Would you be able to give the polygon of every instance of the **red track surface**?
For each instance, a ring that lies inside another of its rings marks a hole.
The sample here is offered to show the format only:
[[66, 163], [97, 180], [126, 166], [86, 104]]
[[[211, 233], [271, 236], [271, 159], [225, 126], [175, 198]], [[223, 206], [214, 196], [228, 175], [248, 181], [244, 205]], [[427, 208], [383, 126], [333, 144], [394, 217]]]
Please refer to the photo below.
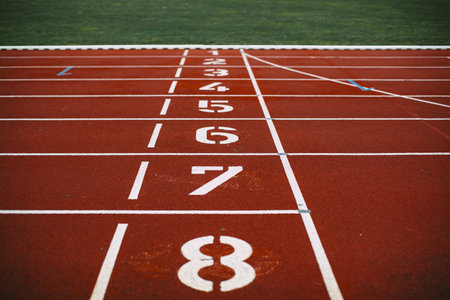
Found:
[[[450, 173], [450, 52], [437, 50], [346, 51], [246, 50], [248, 54], [282, 67], [277, 67], [231, 50], [113, 50], [73, 51], [4, 51], [0, 53], [0, 228], [2, 243], [0, 250], [0, 295], [6, 299], [256, 299], [375, 299], [445, 299], [450, 297], [450, 226], [449, 217]], [[242, 168], [202, 195], [189, 195], [218, 176]], [[229, 266], [225, 266], [227, 256], [242, 255]], [[365, 91], [348, 83], [349, 78], [363, 87], [376, 89]], [[204, 257], [188, 265], [189, 254]], [[190, 265], [199, 267], [187, 271], [188, 279], [179, 274]], [[227, 70], [220, 76], [211, 76], [212, 71]], [[220, 291], [231, 280], [231, 291]], [[217, 167], [199, 173], [194, 168]], [[232, 106], [233, 110], [221, 113], [216, 110]], [[239, 138], [226, 141], [224, 133]], [[200, 282], [213, 285], [210, 292]], [[198, 103], [207, 100], [207, 111]], [[194, 250], [183, 250], [192, 241]], [[68, 74], [57, 76], [69, 66]]]

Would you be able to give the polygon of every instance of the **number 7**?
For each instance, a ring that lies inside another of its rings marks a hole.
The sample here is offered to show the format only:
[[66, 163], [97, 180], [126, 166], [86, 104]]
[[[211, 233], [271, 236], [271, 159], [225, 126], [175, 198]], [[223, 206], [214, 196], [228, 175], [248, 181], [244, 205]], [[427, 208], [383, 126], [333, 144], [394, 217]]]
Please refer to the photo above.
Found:
[[[213, 190], [239, 173], [243, 170], [243, 166], [230, 166], [227, 171], [226, 171], [197, 189], [188, 195], [204, 195], [208, 193]], [[192, 166], [192, 174], [205, 174], [206, 171], [223, 171], [223, 166]]]

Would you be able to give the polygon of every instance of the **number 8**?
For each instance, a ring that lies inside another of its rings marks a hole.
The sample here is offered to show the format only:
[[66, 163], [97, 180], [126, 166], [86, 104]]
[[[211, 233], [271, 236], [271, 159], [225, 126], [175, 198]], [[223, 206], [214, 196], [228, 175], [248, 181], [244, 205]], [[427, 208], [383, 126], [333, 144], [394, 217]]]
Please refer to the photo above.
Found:
[[[199, 251], [201, 247], [208, 244], [212, 244], [214, 240], [214, 236], [207, 236], [194, 239], [187, 242], [182, 246], [181, 251], [184, 257], [190, 260], [180, 268], [178, 272], [178, 277], [182, 283], [192, 288], [200, 291], [209, 292], [213, 291], [213, 282], [202, 279], [198, 274], [201, 269], [213, 265], [213, 257], [204, 254]], [[224, 281], [220, 283], [220, 291], [226, 292], [241, 288], [249, 284], [255, 279], [256, 275], [254, 268], [244, 261], [252, 255], [252, 249], [251, 245], [244, 241], [233, 237], [225, 236], [220, 236], [220, 242], [232, 246], [235, 251], [231, 254], [220, 258], [220, 263], [233, 269], [235, 274], [231, 279]]]

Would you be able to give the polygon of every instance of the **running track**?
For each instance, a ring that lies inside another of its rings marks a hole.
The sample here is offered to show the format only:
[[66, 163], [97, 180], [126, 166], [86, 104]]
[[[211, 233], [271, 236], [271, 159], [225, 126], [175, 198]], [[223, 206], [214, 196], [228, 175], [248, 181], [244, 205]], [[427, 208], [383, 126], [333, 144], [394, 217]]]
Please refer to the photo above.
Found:
[[450, 224], [449, 220], [450, 144], [450, 50], [329, 50], [149, 49], [145, 50], [13, 50], [0, 52], [0, 225], [1, 239], [0, 264], [0, 296], [7, 299], [424, 299], [447, 299], [450, 295]]

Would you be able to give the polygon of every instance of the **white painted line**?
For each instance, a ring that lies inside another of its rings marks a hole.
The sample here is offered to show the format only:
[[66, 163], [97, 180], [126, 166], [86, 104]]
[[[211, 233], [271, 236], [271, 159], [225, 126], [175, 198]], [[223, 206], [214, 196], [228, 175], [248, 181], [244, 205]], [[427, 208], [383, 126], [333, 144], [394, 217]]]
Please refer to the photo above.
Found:
[[[101, 95], [67, 95], [60, 94], [62, 95], [0, 95], [0, 98], [148, 98], [171, 97], [219, 97], [223, 98], [224, 94], [123, 94], [109, 95], [105, 94]], [[387, 95], [365, 95], [361, 94], [345, 95], [327, 95], [321, 94], [317, 95], [311, 94], [293, 94], [289, 95], [283, 94], [269, 94], [264, 96], [267, 98], [340, 98], [394, 98], [399, 96]], [[408, 97], [435, 98], [450, 98], [450, 95], [402, 95]], [[227, 94], [226, 97], [243, 97], [254, 98], [258, 96], [254, 94]]]
[[[72, 95], [62, 94], [60, 95], [0, 95], [0, 98], [141, 98], [178, 97], [224, 97], [224, 94], [120, 94], [110, 95], [106, 94]], [[289, 97], [298, 98], [315, 98], [319, 97], [324, 98], [388, 98], [397, 97], [399, 96], [387, 95], [372, 95], [374, 94], [366, 95], [361, 94], [345, 95], [327, 95], [321, 94], [317, 95], [313, 94], [293, 94], [289, 95], [283, 94], [269, 94], [264, 96], [267, 98], [291, 98]], [[450, 98], [450, 95], [402, 95], [405, 97], [419, 97], [423, 98], [427, 97], [432, 98]], [[258, 95], [252, 94], [227, 94], [226, 97], [245, 97], [254, 98]]]
[[186, 56], [188, 55], [189, 51], [189, 49], [186, 49], [183, 54], [183, 56], [187, 57]]
[[123, 238], [125, 234], [128, 224], [123, 224], [118, 224], [109, 248], [102, 266], [99, 274], [92, 294], [90, 298], [92, 300], [100, 300], [104, 299], [104, 298], [113, 269], [122, 243]]
[[[301, 214], [303, 222], [305, 226], [324, 281], [326, 287], [329, 295], [330, 299], [335, 300], [343, 299], [342, 295], [328, 259], [325, 252], [314, 224], [310, 215], [306, 219], [305, 214]], [[241, 54], [250, 77], [265, 117], [275, 145], [278, 152], [284, 153], [283, 147], [280, 140], [277, 132], [270, 115], [252, 70], [245, 53], [243, 49], [241, 49]], [[304, 210], [308, 210], [307, 206], [288, 159], [286, 155], [281, 155], [280, 158], [287, 177], [299, 209]]]
[[[60, 82], [69, 81], [73, 82], [82, 81], [171, 81], [175, 80], [182, 81], [208, 81], [217, 80], [217, 78], [175, 78], [177, 77], [169, 78], [164, 78], [159, 78], [13, 78], [1, 79], [0, 77], [0, 82], [42, 82]], [[450, 81], [450, 79], [388, 79], [354, 78], [349, 78], [355, 81], [386, 82], [446, 82]], [[258, 81], [325, 81], [325, 80], [314, 78], [259, 78]], [[250, 78], [223, 78], [222, 81], [250, 81]], [[348, 79], [336, 78], [332, 78], [341, 81], [347, 81]]]
[[150, 148], [154, 148], [156, 144], [158, 138], [162, 127], [162, 123], [157, 123], [155, 126], [154, 130], [152, 134], [149, 142], [147, 147]]
[[51, 152], [43, 153], [19, 153], [0, 153], [0, 157], [97, 157], [111, 157], [134, 156], [356, 156], [430, 156], [446, 156], [450, 155], [450, 152], [369, 152], [365, 153], [349, 152], [324, 152], [310, 153], [306, 152], [276, 153], [237, 153], [233, 152], [227, 153], [169, 153], [171, 152], [163, 153], [147, 153], [149, 152], [141, 153], [49, 153]]
[[343, 45], [339, 46], [331, 45], [216, 45], [194, 44], [171, 44], [167, 45], [157, 44], [152, 45], [148, 44], [141, 44], [137, 45], [74, 45], [70, 46], [64, 45], [46, 45], [38, 46], [34, 45], [20, 46], [1, 46], [0, 50], [127, 50], [150, 49], [159, 49], [163, 50], [168, 49], [201, 49], [205, 50], [224, 49], [233, 49], [238, 50], [242, 49], [281, 50], [289, 49], [294, 50], [450, 50], [450, 46], [444, 45], [418, 45], [414, 46], [404, 45]]
[[[245, 55], [261, 62], [264, 63], [286, 70], [312, 77], [337, 83], [340, 84], [349, 86], [356, 87], [356, 86], [350, 83], [317, 75], [293, 69], [269, 62], [248, 54], [245, 54]], [[372, 89], [371, 91], [395, 97], [398, 97], [406, 99], [429, 104], [439, 106], [450, 108], [450, 105], [447, 105], [439, 103], [424, 100], [416, 98], [392, 93], [376, 89]]]
[[175, 78], [179, 78], [181, 74], [182, 70], [182, 68], [178, 68], [175, 75]]
[[[357, 66], [351, 65], [347, 66], [341, 65], [330, 66], [316, 65], [289, 65], [288, 68], [315, 69], [387, 69], [449, 69], [450, 66], [378, 66], [365, 66], [361, 65]], [[109, 69], [114, 68], [127, 68], [131, 69], [136, 68], [176, 68], [183, 65], [185, 68], [204, 68], [204, 65], [189, 65], [184, 66], [184, 63], [185, 58], [182, 58], [179, 65], [73, 65], [78, 69], [101, 69], [105, 68]], [[0, 69], [47, 69], [64, 68], [67, 66], [42, 65], [41, 66], [29, 65], [25, 66], [21, 65], [9, 66], [0, 66]], [[258, 65], [251, 68], [258, 69], [266, 69], [277, 68], [274, 66]], [[227, 65], [226, 68], [234, 68], [238, 69], [246, 67], [239, 65]]]
[[[0, 122], [11, 122], [15, 121], [24, 122], [52, 122], [75, 121], [261, 121], [268, 120], [265, 118], [0, 118]], [[323, 118], [288, 118], [276, 118], [269, 118], [278, 121], [450, 121], [450, 118], [401, 118], [403, 117], [395, 118]], [[165, 115], [171, 99], [166, 99], [162, 109], [160, 115]]]
[[186, 59], [184, 56], [183, 58], [181, 58], [179, 65], [180, 66], [184, 66]]
[[142, 161], [139, 169], [134, 182], [128, 198], [130, 200], [137, 200], [142, 186], [146, 171], [148, 167], [149, 162], [147, 161]]
[[[433, 55], [413, 56], [408, 55], [394, 56], [367, 56], [363, 55], [359, 56], [350, 56], [346, 55], [340, 56], [315, 55], [317, 56], [299, 55], [261, 55], [260, 58], [281, 58], [296, 59], [300, 58], [303, 59], [425, 59], [447, 59], [450, 57]], [[23, 55], [19, 56], [14, 55], [10, 56], [0, 56], [0, 59], [63, 59], [81, 58], [86, 59], [113, 58], [179, 58], [183, 55], [69, 55], [65, 56], [53, 55], [40, 56], [34, 55]], [[220, 55], [221, 57], [228, 58], [240, 58], [240, 55]], [[209, 58], [211, 55], [194, 55], [191, 57], [200, 58]]]
[[307, 213], [309, 211], [289, 210], [0, 210], [0, 215], [265, 215], [290, 214], [295, 215], [303, 212]]
[[171, 84], [171, 85], [168, 92], [169, 94], [173, 94], [175, 90], [177, 83], [177, 81], [173, 81]]
[[160, 115], [166, 115], [171, 101], [171, 99], [167, 98], [166, 98], [164, 102], [163, 106], [161, 110]]

